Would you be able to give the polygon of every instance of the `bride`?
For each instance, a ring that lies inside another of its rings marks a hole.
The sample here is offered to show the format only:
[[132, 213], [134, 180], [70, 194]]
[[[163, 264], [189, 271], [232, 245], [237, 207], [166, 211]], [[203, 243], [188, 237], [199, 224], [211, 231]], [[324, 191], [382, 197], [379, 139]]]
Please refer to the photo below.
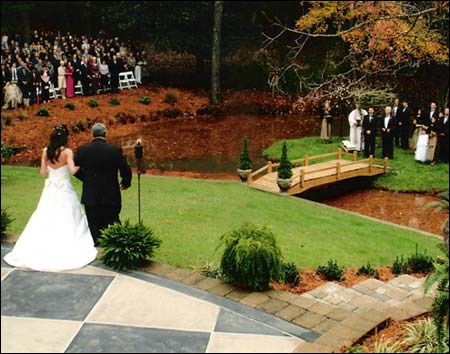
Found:
[[85, 213], [80, 203], [70, 180], [70, 174], [75, 174], [80, 168], [74, 165], [73, 152], [67, 147], [68, 137], [68, 128], [64, 125], [59, 125], [53, 129], [48, 147], [43, 150], [41, 161], [41, 176], [48, 176], [38, 205], [17, 242], [13, 250], [4, 257], [5, 262], [13, 266], [43, 271], [60, 271], [80, 268], [95, 260], [97, 253], [88, 225]]

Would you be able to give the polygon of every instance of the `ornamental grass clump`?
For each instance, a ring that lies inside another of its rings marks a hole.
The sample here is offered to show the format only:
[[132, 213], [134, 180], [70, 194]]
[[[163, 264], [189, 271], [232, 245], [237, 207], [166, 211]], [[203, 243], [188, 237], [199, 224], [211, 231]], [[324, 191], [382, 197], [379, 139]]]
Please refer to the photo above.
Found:
[[1, 237], [3, 238], [8, 230], [10, 225], [14, 220], [14, 219], [6, 209], [2, 208], [1, 209]]
[[155, 249], [160, 246], [161, 240], [156, 237], [151, 229], [141, 224], [136, 224], [132, 225], [128, 219], [123, 224], [115, 223], [102, 231], [102, 236], [99, 240], [99, 244], [102, 248], [103, 253], [101, 258], [105, 265], [119, 271], [135, 270], [140, 268], [148, 260], [154, 255]]
[[256, 291], [261, 291], [267, 289], [272, 280], [279, 280], [283, 278], [282, 270], [282, 258], [281, 251], [272, 232], [265, 227], [258, 227], [252, 224], [246, 223], [239, 228], [226, 234], [221, 237], [219, 247], [224, 245], [224, 251], [220, 263], [220, 268], [222, 276], [222, 280], [226, 282], [237, 283]]

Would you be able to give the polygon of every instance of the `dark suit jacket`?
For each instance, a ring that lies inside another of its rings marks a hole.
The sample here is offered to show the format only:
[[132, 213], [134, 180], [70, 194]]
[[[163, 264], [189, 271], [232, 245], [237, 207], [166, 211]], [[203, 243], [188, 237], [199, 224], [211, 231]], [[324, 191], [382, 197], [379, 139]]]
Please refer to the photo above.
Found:
[[402, 124], [398, 126], [402, 129], [402, 128], [406, 129], [409, 128], [411, 119], [412, 113], [411, 109], [408, 107], [404, 110], [404, 107], [402, 107], [398, 110], [396, 118], [398, 123], [402, 123]]
[[132, 177], [131, 170], [124, 156], [120, 147], [109, 143], [102, 139], [96, 138], [90, 143], [78, 148], [74, 161], [76, 166], [80, 166], [80, 170], [75, 176], [83, 182], [83, 189], [81, 201], [84, 205], [93, 206], [99, 205], [108, 206], [121, 206], [121, 197], [120, 186], [118, 180], [118, 171], [122, 177], [121, 186], [130, 187]]
[[376, 136], [378, 128], [378, 119], [375, 115], [373, 116], [371, 122], [369, 119], [369, 115], [365, 115], [363, 119], [362, 126], [363, 130], [363, 134], [366, 134], [366, 131], [369, 130], [371, 131], [371, 135], [374, 136]]
[[394, 136], [395, 131], [397, 127], [397, 122], [395, 118], [391, 116], [391, 117], [388, 123], [387, 129], [389, 129], [389, 132], [385, 131], [383, 131], [383, 128], [385, 128], [384, 122], [386, 117], [385, 116], [381, 118], [380, 123], [380, 128], [382, 136], [388, 137], [390, 136]]
[[436, 131], [438, 135], [439, 135], [443, 134], [448, 140], [449, 134], [449, 119], [447, 119], [447, 121], [444, 125], [444, 118], [439, 118], [436, 123]]
[[[436, 109], [433, 114], [432, 117], [434, 117], [437, 121], [439, 117], [439, 111], [440, 110]], [[428, 110], [426, 113], [426, 117], [431, 120], [430, 113], [431, 115], [431, 110]]]

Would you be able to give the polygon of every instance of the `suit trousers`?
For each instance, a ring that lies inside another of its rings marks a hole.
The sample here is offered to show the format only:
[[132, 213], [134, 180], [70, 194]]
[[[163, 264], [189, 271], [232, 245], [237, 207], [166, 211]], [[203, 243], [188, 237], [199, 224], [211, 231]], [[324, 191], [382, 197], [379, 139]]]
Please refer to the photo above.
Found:
[[85, 209], [89, 227], [96, 246], [98, 245], [98, 240], [101, 235], [101, 230], [116, 222], [120, 223], [119, 215], [121, 210], [121, 206], [107, 206], [99, 205], [91, 206], [85, 205]]
[[394, 136], [390, 134], [383, 134], [382, 137], [382, 152], [383, 158], [388, 157], [389, 159], [393, 159], [393, 155], [394, 155], [393, 151], [394, 143]]
[[370, 135], [364, 134], [364, 154], [366, 158], [370, 156], [371, 154], [374, 158], [375, 154], [375, 135], [371, 134]]

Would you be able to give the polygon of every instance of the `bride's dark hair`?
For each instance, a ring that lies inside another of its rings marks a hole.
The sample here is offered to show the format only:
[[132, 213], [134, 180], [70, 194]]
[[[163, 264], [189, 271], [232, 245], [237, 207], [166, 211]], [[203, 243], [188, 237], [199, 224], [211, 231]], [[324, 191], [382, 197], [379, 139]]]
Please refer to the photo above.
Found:
[[68, 138], [68, 130], [66, 125], [62, 124], [55, 127], [51, 135], [49, 144], [47, 147], [47, 158], [53, 163], [55, 163], [55, 160], [58, 161], [61, 152], [63, 148], [67, 146]]

